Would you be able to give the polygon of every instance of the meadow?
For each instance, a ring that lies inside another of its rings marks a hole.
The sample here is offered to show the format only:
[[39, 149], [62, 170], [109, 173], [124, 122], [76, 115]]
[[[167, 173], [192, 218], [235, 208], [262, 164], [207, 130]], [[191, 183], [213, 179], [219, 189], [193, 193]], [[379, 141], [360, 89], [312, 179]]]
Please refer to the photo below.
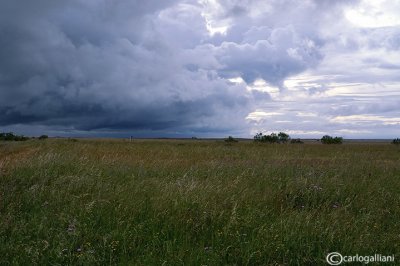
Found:
[[330, 252], [337, 251], [344, 255], [394, 255], [400, 261], [400, 146], [387, 143], [347, 143], [340, 145], [324, 145], [317, 143], [295, 144], [270, 144], [241, 141], [237, 143], [209, 140], [99, 140], [38, 139], [21, 142], [0, 142], [0, 265], [326, 265], [325, 257]]

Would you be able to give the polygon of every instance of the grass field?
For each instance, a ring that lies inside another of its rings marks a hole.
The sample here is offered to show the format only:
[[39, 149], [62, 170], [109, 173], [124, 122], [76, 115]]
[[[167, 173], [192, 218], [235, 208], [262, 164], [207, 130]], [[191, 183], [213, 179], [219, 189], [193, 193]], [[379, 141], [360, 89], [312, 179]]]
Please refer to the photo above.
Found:
[[22, 142], [0, 142], [0, 265], [7, 265], [274, 265], [325, 265], [325, 255], [333, 251], [348, 255], [394, 255], [400, 260], [400, 147], [391, 144], [371, 143], [332, 145], [310, 144], [286, 145], [245, 142], [227, 144], [222, 141], [170, 140], [77, 140], [48, 139], [43, 141], [33, 140]]

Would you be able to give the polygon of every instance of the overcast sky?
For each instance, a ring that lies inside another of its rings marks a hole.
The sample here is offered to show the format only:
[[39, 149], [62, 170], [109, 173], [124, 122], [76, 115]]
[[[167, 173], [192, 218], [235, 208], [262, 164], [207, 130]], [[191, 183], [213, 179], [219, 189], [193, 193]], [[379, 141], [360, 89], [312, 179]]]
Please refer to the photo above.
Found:
[[325, 134], [344, 136], [348, 138], [389, 138], [400, 137], [400, 0], [336, 0], [109, 0], [37, 0], [33, 1], [11, 0], [0, 0], [0, 131], [11, 131], [28, 135], [93, 136], [192, 137], [223, 137], [230, 135], [241, 137], [251, 137], [257, 132], [285, 131], [293, 137], [320, 137]]

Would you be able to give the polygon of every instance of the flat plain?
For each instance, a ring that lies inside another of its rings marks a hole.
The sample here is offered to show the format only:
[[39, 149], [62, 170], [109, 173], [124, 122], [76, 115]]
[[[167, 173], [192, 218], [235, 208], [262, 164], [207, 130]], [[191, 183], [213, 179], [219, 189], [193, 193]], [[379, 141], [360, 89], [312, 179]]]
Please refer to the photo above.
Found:
[[242, 141], [232, 144], [214, 140], [92, 140], [47, 139], [22, 142], [0, 142], [0, 265], [255, 265], [324, 265], [327, 253], [336, 251], [344, 255], [394, 255], [400, 258], [400, 146], [387, 143], [346, 143], [341, 145], [303, 144], [265, 144]]

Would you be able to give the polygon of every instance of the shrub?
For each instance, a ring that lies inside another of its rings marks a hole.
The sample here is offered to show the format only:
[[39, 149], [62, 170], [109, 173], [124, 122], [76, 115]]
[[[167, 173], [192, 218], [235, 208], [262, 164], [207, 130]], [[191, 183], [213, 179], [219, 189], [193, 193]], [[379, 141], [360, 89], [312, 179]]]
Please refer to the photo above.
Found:
[[341, 137], [332, 137], [328, 135], [326, 135], [321, 138], [321, 143], [326, 144], [342, 144], [343, 142], [343, 138]]
[[291, 137], [287, 134], [283, 132], [278, 133], [280, 134], [272, 133], [269, 135], [264, 135], [261, 133], [257, 133], [254, 137], [254, 141], [258, 142], [273, 143], [286, 143], [290, 138]]
[[263, 134], [260, 132], [261, 133], [257, 133], [254, 137], [254, 141], [259, 142], [261, 142], [263, 138]]
[[343, 138], [341, 137], [335, 137], [334, 140], [334, 144], [342, 144], [343, 142]]
[[42, 135], [37, 139], [42, 140], [46, 139], [49, 137], [46, 135]]
[[265, 135], [264, 138], [265, 136], [265, 141], [271, 143], [277, 143], [279, 142], [279, 138], [277, 134], [276, 133], [272, 133], [269, 135]]
[[328, 135], [324, 135], [321, 139], [321, 143], [325, 144], [329, 144], [333, 142], [333, 137], [332, 137]]
[[393, 139], [392, 144], [400, 145], [400, 138], [395, 138], [397, 139]]
[[225, 138], [225, 142], [232, 143], [237, 142], [239, 141], [235, 139], [231, 136], [229, 136], [226, 140]]
[[280, 132], [278, 135], [279, 141], [280, 143], [284, 143], [288, 142], [289, 138], [290, 139], [289, 135], [283, 132]]

